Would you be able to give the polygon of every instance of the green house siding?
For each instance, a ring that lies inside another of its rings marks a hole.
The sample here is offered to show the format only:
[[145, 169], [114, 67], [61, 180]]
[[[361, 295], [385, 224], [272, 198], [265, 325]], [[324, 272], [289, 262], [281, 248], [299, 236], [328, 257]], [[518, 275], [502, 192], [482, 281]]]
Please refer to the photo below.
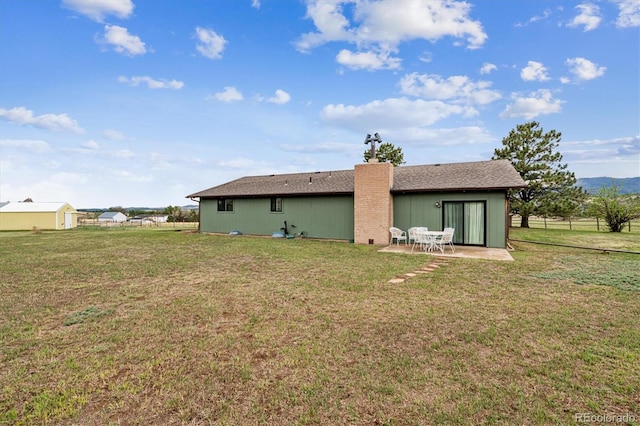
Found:
[[306, 237], [351, 240], [354, 236], [354, 218], [353, 195], [343, 196], [326, 196], [282, 197], [282, 212], [271, 212], [271, 198], [233, 198], [233, 212], [217, 212], [217, 199], [202, 199], [200, 203], [200, 232], [209, 232], [228, 233], [233, 230], [238, 230], [245, 234], [260, 235], [269, 235], [280, 230], [286, 220], [290, 234], [303, 232]]
[[[484, 201], [486, 205], [486, 246], [493, 248], [504, 248], [506, 244], [506, 192], [496, 191], [498, 192], [449, 192], [422, 194], [403, 194], [394, 196], [394, 226], [405, 230], [414, 226], [424, 226], [434, 230], [443, 230], [443, 202], [452, 201]], [[440, 207], [435, 206], [438, 202]]]

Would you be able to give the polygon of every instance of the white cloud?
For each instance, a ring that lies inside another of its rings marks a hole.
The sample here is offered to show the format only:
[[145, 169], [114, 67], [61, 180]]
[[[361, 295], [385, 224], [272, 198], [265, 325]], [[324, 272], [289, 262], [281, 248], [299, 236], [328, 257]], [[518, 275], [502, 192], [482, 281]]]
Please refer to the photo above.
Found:
[[[303, 144], [284, 144], [280, 145], [280, 149], [287, 152], [304, 153], [337, 153], [352, 154], [354, 151], [354, 143], [327, 142], [327, 141], [310, 144], [305, 143]], [[360, 151], [360, 146], [358, 145], [356, 150]]]
[[279, 105], [287, 103], [291, 100], [291, 96], [286, 92], [280, 89], [277, 89], [274, 96], [266, 100], [267, 102], [274, 103]]
[[560, 113], [562, 104], [565, 102], [558, 99], [554, 99], [550, 90], [539, 90], [528, 95], [524, 95], [516, 94], [512, 95], [513, 103], [509, 105], [501, 112], [500, 117], [504, 118], [521, 117], [525, 119], [532, 119], [540, 115], [545, 115], [553, 113]]
[[432, 53], [427, 51], [426, 51], [422, 53], [418, 58], [421, 62], [430, 63], [432, 62]]
[[[471, 7], [468, 3], [448, 0], [431, 0], [427, 2], [419, 0], [404, 0], [400, 8], [396, 0], [381, 0], [377, 2], [349, 0], [308, 0], [306, 17], [313, 20], [316, 31], [302, 34], [296, 42], [296, 47], [299, 51], [306, 52], [316, 47], [329, 42], [342, 41], [356, 44], [359, 52], [355, 53], [345, 50], [341, 51], [337, 58], [344, 65], [357, 69], [373, 69], [377, 63], [381, 68], [399, 68], [399, 58], [389, 58], [389, 54], [397, 51], [399, 43], [416, 39], [424, 39], [433, 42], [445, 37], [452, 37], [457, 40], [465, 39], [469, 49], [480, 48], [488, 38], [480, 23], [469, 18]], [[345, 13], [345, 6], [353, 10], [351, 22]]]
[[122, 132], [112, 129], [105, 129], [103, 132], [104, 137], [109, 140], [118, 141], [126, 139], [126, 137]]
[[417, 146], [446, 146], [476, 144], [495, 142], [495, 138], [484, 128], [475, 126], [452, 128], [412, 127], [394, 130], [388, 137], [394, 140], [400, 140], [410, 145]]
[[[625, 177], [634, 177], [640, 175], [640, 135], [635, 136], [609, 139], [605, 140], [595, 139], [595, 140], [563, 142], [563, 155], [566, 160], [573, 165], [580, 167], [581, 165], [584, 170], [583, 176], [593, 176], [593, 170], [599, 170], [600, 175]], [[610, 171], [602, 171], [607, 169]]]
[[239, 101], [243, 100], [243, 96], [241, 92], [236, 89], [237, 88], [230, 86], [224, 87], [224, 91], [214, 94], [214, 98], [220, 101], [226, 102]]
[[427, 126], [452, 115], [460, 115], [471, 116], [478, 113], [474, 109], [457, 105], [451, 105], [440, 101], [410, 100], [406, 98], [390, 98], [380, 101], [376, 100], [363, 105], [347, 105], [341, 104], [335, 105], [331, 104], [324, 107], [321, 113], [322, 120], [330, 124], [343, 126], [350, 129], [358, 131], [374, 128], [380, 129], [385, 128], [389, 129], [410, 126], [420, 127]]
[[432, 0], [427, 2], [420, 0], [407, 0], [402, 3], [402, 7], [398, 7], [398, 0], [385, 0], [376, 2], [356, 2], [356, 14], [362, 24], [357, 31], [359, 41], [372, 41], [377, 43], [394, 45], [402, 41], [417, 39], [425, 39], [433, 42], [448, 36], [462, 39], [466, 37], [470, 49], [482, 47], [487, 38], [479, 21], [474, 21], [469, 18], [471, 7], [469, 3], [460, 1], [438, 0]]
[[125, 159], [130, 159], [136, 157], [135, 153], [129, 150], [125, 149], [120, 149], [122, 150], [119, 150], [108, 153], [108, 155], [114, 158]]
[[143, 83], [147, 84], [148, 88], [153, 89], [171, 89], [176, 90], [180, 89], [184, 86], [183, 82], [175, 80], [170, 80], [162, 79], [158, 80], [148, 76], [134, 76], [129, 78], [124, 76], [119, 76], [118, 81], [122, 83], [126, 83], [132, 86], [136, 87]]
[[28, 110], [24, 107], [16, 107], [9, 110], [0, 108], [0, 118], [21, 125], [30, 125], [39, 128], [50, 130], [54, 130], [67, 131], [79, 134], [83, 133], [84, 131], [75, 120], [71, 119], [67, 114], [45, 114], [38, 116], [34, 116], [33, 111]]
[[616, 21], [616, 25], [621, 28], [640, 27], [640, 2], [637, 0], [610, 0], [617, 5], [620, 12]]
[[403, 77], [399, 83], [403, 94], [431, 99], [444, 100], [451, 100], [458, 103], [479, 104], [481, 105], [490, 103], [501, 98], [501, 95], [496, 91], [490, 89], [492, 83], [487, 81], [472, 82], [467, 76], [454, 76], [444, 79], [438, 75], [431, 75], [412, 73]]
[[588, 3], [580, 4], [575, 7], [581, 12], [566, 26], [572, 27], [576, 27], [583, 26], [585, 32], [590, 31], [596, 29], [599, 25], [602, 19], [599, 15], [600, 15], [600, 8], [596, 5]]
[[224, 168], [237, 169], [243, 169], [252, 170], [261, 168], [266, 167], [267, 163], [260, 161], [243, 157], [232, 159], [233, 160], [218, 161], [217, 165]]
[[[566, 60], [566, 65], [570, 68], [570, 72], [574, 75], [575, 79], [579, 81], [591, 80], [603, 75], [607, 67], [602, 67], [584, 58], [577, 57], [579, 58], [571, 58]], [[562, 82], [569, 82], [569, 80], [565, 78]]]
[[148, 183], [154, 181], [153, 175], [149, 174], [147, 175], [143, 175], [138, 173], [134, 173], [126, 170], [113, 169], [109, 171], [111, 175], [115, 176], [118, 180], [129, 183], [134, 183], [132, 182], [141, 183]]
[[259, 9], [261, 5], [260, 2], [260, 0], [252, 0], [251, 5], [254, 8]]
[[396, 57], [389, 57], [391, 52], [379, 52], [377, 53], [373, 51], [363, 52], [352, 52], [343, 48], [336, 57], [338, 63], [354, 70], [361, 69], [369, 70], [388, 69], [400, 69], [401, 60]]
[[354, 33], [348, 29], [349, 23], [348, 19], [342, 14], [342, 8], [341, 1], [329, 2], [317, 0], [309, 0], [307, 4], [307, 9], [306, 18], [312, 19], [318, 31], [316, 32], [303, 34], [296, 43], [297, 49], [304, 52], [328, 42], [337, 41], [356, 41]]
[[196, 37], [198, 41], [196, 48], [203, 56], [212, 59], [219, 59], [222, 57], [222, 53], [227, 42], [223, 36], [219, 35], [214, 30], [198, 27], [196, 29]]
[[[549, 9], [545, 9], [542, 15], [536, 15], [530, 18], [528, 22], [530, 23], [534, 23], [539, 21], [543, 21], [547, 19], [551, 16], [553, 12]], [[523, 25], [517, 25], [520, 26], [525, 26]]]
[[480, 69], [480, 74], [488, 74], [496, 70], [497, 70], [497, 66], [491, 63], [484, 63]]
[[116, 25], [106, 25], [105, 27], [104, 36], [101, 41], [102, 42], [113, 46], [116, 52], [129, 56], [134, 56], [144, 54], [146, 53], [145, 43], [137, 36], [129, 34], [127, 28]]
[[2, 185], [1, 193], [3, 194], [3, 200], [23, 200], [27, 198], [31, 198], [37, 202], [61, 201], [70, 202], [77, 198], [76, 189], [89, 181], [85, 175], [81, 174], [65, 172], [60, 172], [49, 176], [28, 182], [20, 181], [21, 185]]
[[131, 0], [62, 0], [62, 6], [75, 11], [90, 18], [91, 19], [98, 22], [103, 22], [104, 18], [109, 15], [113, 15], [119, 18], [124, 19], [129, 18], [133, 12], [134, 6]]
[[97, 150], [100, 148], [98, 143], [92, 140], [90, 140], [82, 143], [81, 142], [81, 147], [85, 149], [92, 150]]
[[547, 69], [542, 63], [534, 61], [528, 61], [528, 65], [521, 70], [521, 78], [525, 81], [546, 81], [550, 79], [547, 74]]
[[0, 141], [0, 147], [11, 148], [15, 148], [22, 149], [39, 154], [43, 154], [50, 151], [50, 146], [47, 142], [39, 140], [21, 140], [5, 139]]

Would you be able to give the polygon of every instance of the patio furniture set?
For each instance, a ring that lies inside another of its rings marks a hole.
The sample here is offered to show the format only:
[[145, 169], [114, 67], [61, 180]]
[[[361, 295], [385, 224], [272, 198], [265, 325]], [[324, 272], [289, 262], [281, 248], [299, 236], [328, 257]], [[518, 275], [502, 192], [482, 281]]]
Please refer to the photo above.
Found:
[[398, 246], [402, 241], [405, 245], [412, 244], [412, 253], [416, 246], [427, 252], [432, 252], [439, 249], [443, 254], [448, 245], [453, 253], [456, 251], [453, 243], [454, 228], [446, 228], [442, 231], [431, 231], [426, 227], [412, 227], [405, 231], [396, 227], [390, 227], [390, 245], [395, 241]]

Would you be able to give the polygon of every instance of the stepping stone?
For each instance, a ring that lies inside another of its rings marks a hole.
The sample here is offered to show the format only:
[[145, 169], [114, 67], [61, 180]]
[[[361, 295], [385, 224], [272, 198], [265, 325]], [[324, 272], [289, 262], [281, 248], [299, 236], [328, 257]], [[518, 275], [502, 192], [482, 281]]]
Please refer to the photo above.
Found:
[[431, 272], [431, 270], [417, 270], [416, 269], [415, 274], [425, 274]]
[[431, 264], [429, 265], [427, 266], [429, 267], [434, 268], [438, 268], [441, 267], [437, 264]]
[[414, 273], [405, 273], [407, 274], [403, 274], [408, 277], [413, 277], [417, 275]]
[[405, 280], [402, 278], [395, 278], [390, 280], [389, 279], [389, 283], [394, 284], [403, 283]]

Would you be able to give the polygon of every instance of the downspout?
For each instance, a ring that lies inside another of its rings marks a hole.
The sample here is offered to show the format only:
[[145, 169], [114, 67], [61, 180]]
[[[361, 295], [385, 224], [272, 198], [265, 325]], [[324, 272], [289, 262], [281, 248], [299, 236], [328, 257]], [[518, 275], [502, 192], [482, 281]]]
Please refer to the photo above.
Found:
[[504, 244], [505, 248], [509, 248], [509, 243], [510, 227], [512, 218], [510, 214], [510, 208], [509, 193], [507, 190], [505, 193], [505, 240]]

